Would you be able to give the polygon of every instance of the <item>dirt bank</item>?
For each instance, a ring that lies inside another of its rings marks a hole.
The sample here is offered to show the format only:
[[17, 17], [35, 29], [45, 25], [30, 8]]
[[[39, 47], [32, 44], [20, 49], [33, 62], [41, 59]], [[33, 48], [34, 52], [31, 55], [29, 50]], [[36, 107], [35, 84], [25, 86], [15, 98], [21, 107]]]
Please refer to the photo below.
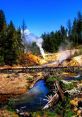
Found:
[[34, 74], [24, 73], [14, 74], [16, 73], [8, 74], [2, 74], [1, 72], [0, 77], [0, 102], [5, 102], [10, 98], [16, 97], [25, 93], [26, 92], [34, 85], [35, 81], [38, 81], [36, 80], [42, 77], [41, 73], [37, 73], [36, 75]]

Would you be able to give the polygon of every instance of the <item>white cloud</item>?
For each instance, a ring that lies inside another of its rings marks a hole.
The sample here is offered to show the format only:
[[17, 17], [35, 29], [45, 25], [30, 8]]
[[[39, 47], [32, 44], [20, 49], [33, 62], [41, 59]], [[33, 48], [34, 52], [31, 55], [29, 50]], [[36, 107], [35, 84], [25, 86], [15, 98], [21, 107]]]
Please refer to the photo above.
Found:
[[29, 35], [31, 33], [29, 29], [27, 29], [23, 32], [27, 35]]
[[[29, 29], [27, 29], [24, 31], [25, 37], [27, 42], [32, 43], [32, 42], [41, 43], [42, 44], [43, 39], [39, 37], [32, 33], [31, 32]], [[21, 32], [22, 34], [22, 29]]]
[[[31, 33], [29, 29], [25, 29], [24, 31], [25, 35], [29, 35]], [[21, 33], [23, 33], [23, 30], [21, 30]]]

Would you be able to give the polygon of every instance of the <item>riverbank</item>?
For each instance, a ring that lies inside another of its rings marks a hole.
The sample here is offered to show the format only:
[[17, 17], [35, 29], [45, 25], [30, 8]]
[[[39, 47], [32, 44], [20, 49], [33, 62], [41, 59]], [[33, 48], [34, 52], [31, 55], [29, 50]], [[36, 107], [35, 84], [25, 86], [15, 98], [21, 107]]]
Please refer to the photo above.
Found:
[[[24, 94], [27, 94], [25, 93], [30, 91], [29, 90], [33, 87], [36, 82], [42, 79], [45, 79], [48, 86], [50, 86], [52, 89], [54, 85], [53, 85], [56, 80], [60, 81], [63, 80], [65, 79], [63, 78], [68, 78], [68, 76], [70, 80], [72, 76], [72, 80], [76, 80], [74, 82], [74, 86], [73, 84], [69, 85], [69, 84], [71, 81], [61, 82], [63, 83], [61, 84], [66, 83], [68, 84], [64, 84], [62, 90], [63, 88], [64, 93], [67, 90], [72, 90], [70, 89], [76, 87], [77, 89], [80, 85], [80, 89], [82, 86], [82, 81], [80, 78], [79, 81], [77, 77], [77, 79], [73, 79], [74, 76], [78, 76], [77, 75], [76, 73], [68, 73], [64, 72], [60, 74], [58, 74], [54, 72], [46, 72], [48, 73], [43, 72], [39, 72], [35, 73], [3, 73], [5, 74], [1, 73], [0, 76], [0, 101], [3, 103], [5, 103], [9, 101], [9, 99], [14, 98], [16, 98], [22, 95], [22, 98]], [[4, 115], [4, 117], [7, 117], [2, 113], [6, 112], [9, 113], [11, 112], [6, 111], [5, 112], [3, 108], [3, 111], [1, 108], [0, 112], [1, 110], [2, 115]], [[55, 113], [54, 114], [54, 116], [51, 117], [56, 117], [58, 116], [55, 116]], [[52, 94], [53, 90], [50, 89]], [[12, 112], [13, 117], [14, 117], [14, 113]], [[39, 115], [36, 111], [37, 115], [36, 117]], [[46, 115], [47, 117], [50, 117], [48, 116], [47, 115], [47, 114], [46, 112]], [[11, 117], [10, 114], [8, 117]], [[63, 86], [61, 85], [60, 85], [61, 87]], [[20, 99], [19, 101], [21, 101]]]
[[9, 74], [5, 74], [1, 73], [0, 76], [0, 102], [5, 102], [9, 99], [7, 98], [13, 98], [23, 94], [29, 90], [35, 83], [38, 79], [41, 79], [42, 75], [42, 73], [31, 74], [29, 73], [22, 73], [14, 74], [16, 73]]
[[72, 77], [76, 75], [75, 73], [68, 73], [64, 72], [60, 75], [61, 74], [57, 74], [53, 72], [49, 73], [48, 71], [48, 73], [42, 72], [39, 72], [35, 73], [9, 73], [11, 74], [3, 73], [5, 74], [1, 73], [0, 74], [0, 102], [5, 102], [9, 99], [7, 98], [13, 98], [23, 94], [29, 91], [30, 87], [31, 89], [37, 81], [43, 79], [48, 79], [48, 78], [53, 81], [56, 79], [53, 79], [53, 77], [56, 78], [58, 77], [59, 80], [64, 80], [64, 78], [69, 78], [69, 80], [71, 76]]

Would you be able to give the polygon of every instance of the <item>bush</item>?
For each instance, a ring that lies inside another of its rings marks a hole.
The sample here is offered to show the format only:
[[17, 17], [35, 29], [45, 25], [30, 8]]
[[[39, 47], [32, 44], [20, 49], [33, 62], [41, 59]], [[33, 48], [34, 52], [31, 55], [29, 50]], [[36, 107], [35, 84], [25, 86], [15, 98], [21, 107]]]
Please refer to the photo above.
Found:
[[27, 79], [29, 82], [33, 82], [34, 78], [32, 77], [27, 77]]
[[62, 88], [65, 90], [70, 90], [74, 88], [74, 84], [73, 83], [67, 84], [65, 84], [61, 83]]
[[11, 108], [13, 108], [15, 103], [14, 99], [10, 98], [12, 99], [9, 99], [8, 105], [8, 109], [11, 110], [13, 109]]
[[56, 77], [50, 77], [48, 78], [47, 78], [46, 82], [53, 82], [59, 79]]

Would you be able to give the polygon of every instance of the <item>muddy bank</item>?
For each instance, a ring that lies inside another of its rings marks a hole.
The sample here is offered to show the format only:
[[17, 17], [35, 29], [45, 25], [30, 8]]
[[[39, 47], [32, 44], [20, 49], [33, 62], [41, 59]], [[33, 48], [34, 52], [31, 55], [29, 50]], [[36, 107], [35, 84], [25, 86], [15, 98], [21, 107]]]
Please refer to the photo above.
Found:
[[7, 100], [10, 98], [14, 98], [18, 97], [18, 96], [23, 94], [27, 92], [32, 86], [33, 88], [33, 86], [38, 79], [41, 79], [42, 75], [42, 73], [32, 74], [26, 73], [28, 74], [24, 73], [21, 73], [17, 74], [13, 73], [11, 74], [0, 74], [0, 103], [3, 102], [9, 101]]

